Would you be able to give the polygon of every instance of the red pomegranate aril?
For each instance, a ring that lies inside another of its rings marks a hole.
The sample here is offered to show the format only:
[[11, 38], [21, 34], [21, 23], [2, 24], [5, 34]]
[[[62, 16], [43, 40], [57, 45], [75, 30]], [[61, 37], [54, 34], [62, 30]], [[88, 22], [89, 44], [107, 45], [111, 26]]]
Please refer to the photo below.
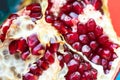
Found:
[[84, 34], [87, 33], [87, 29], [85, 25], [80, 23], [77, 24], [77, 30], [79, 31], [76, 31], [80, 34]]
[[34, 75], [30, 73], [26, 73], [23, 77], [23, 80], [37, 80], [37, 77]]
[[46, 22], [51, 23], [53, 23], [54, 19], [52, 15], [49, 15], [45, 16], [45, 18]]
[[73, 53], [73, 56], [74, 60], [75, 60], [80, 63], [82, 60], [80, 55], [75, 53], [74, 55]]
[[30, 35], [27, 39], [28, 46], [31, 48], [35, 47], [38, 43], [39, 45], [39, 41], [36, 34], [31, 34], [33, 35]]
[[93, 63], [97, 64], [101, 64], [101, 59], [99, 55], [94, 55], [91, 60]]
[[86, 71], [84, 63], [80, 63], [79, 68], [78, 66], [78, 71], [81, 73], [85, 72], [84, 71], [85, 69]]
[[102, 1], [100, 0], [92, 0], [92, 3], [96, 10], [100, 10], [102, 7]]
[[67, 14], [71, 11], [71, 5], [69, 4], [64, 5], [63, 8], [62, 6], [60, 10], [63, 14], [63, 12]]
[[3, 33], [6, 34], [9, 28], [9, 26], [4, 26], [2, 30]]
[[39, 3], [34, 3], [32, 4], [27, 6], [26, 9], [27, 10], [35, 10], [37, 8], [38, 9], [40, 5]]
[[89, 31], [88, 36], [90, 40], [95, 40], [96, 38], [94, 33], [92, 32], [90, 32]]
[[67, 53], [63, 56], [64, 58], [64, 60], [67, 64], [72, 58], [72, 54], [70, 52], [65, 52]]
[[77, 70], [79, 66], [79, 63], [75, 60], [73, 59], [69, 61], [67, 65], [68, 67], [69, 72], [67, 73], [71, 73], [72, 72], [77, 71]]
[[36, 62], [38, 67], [44, 70], [48, 69], [49, 67], [49, 63], [47, 61], [43, 60], [39, 59], [41, 60], [39, 60]]
[[48, 49], [45, 54], [45, 60], [50, 64], [52, 64], [54, 61], [54, 56], [55, 54], [50, 52]]
[[107, 60], [111, 60], [110, 59], [112, 56], [112, 54], [110, 50], [108, 49], [103, 49], [102, 54], [101, 52], [101, 57]]
[[42, 74], [42, 69], [41, 69], [36, 66], [30, 66], [30, 71], [29, 72], [33, 74], [38, 76]]
[[11, 20], [15, 19], [20, 15], [16, 14], [11, 14], [8, 18], [9, 19], [13, 19]]
[[43, 54], [45, 50], [44, 46], [40, 43], [39, 44], [35, 46], [32, 50], [32, 54], [34, 55], [38, 55]]
[[102, 59], [101, 63], [104, 69], [106, 69], [108, 65], [108, 61], [106, 59]]
[[30, 53], [31, 52], [27, 51], [25, 53], [24, 51], [21, 55], [21, 58], [24, 60], [26, 60], [28, 57]]
[[73, 10], [78, 14], [80, 14], [83, 10], [83, 6], [80, 2], [76, 1], [72, 4], [73, 6]]
[[57, 51], [59, 47], [59, 43], [54, 42], [53, 40], [53, 43], [51, 39], [50, 44], [50, 45], [49, 49], [51, 53], [57, 52]]
[[71, 44], [72, 44], [78, 41], [78, 34], [76, 33], [69, 33], [71, 34], [67, 34], [65, 38], [68, 43]]
[[29, 49], [25, 39], [21, 38], [18, 40], [18, 46], [17, 51], [24, 52], [28, 50]]
[[102, 35], [103, 33], [103, 28], [99, 26], [96, 26], [94, 33], [95, 33], [96, 37], [98, 37]]
[[81, 74], [80, 73], [76, 71], [76, 72], [73, 73], [69, 75], [69, 80], [80, 80]]
[[5, 34], [0, 34], [0, 40], [3, 42], [5, 39]]
[[97, 70], [93, 69], [90, 70], [92, 77], [92, 79], [97, 79]]
[[90, 44], [91, 49], [94, 50], [98, 47], [98, 45], [96, 41], [91, 41]]
[[79, 35], [79, 39], [81, 43], [86, 44], [90, 43], [89, 42], [89, 39], [87, 35], [83, 34], [81, 35]]
[[83, 45], [82, 50], [83, 54], [87, 56], [89, 56], [91, 52], [91, 48], [87, 45]]
[[111, 60], [108, 64], [108, 69], [110, 70], [112, 65], [112, 61]]
[[93, 32], [95, 30], [96, 24], [94, 20], [92, 19], [88, 19], [90, 20], [86, 23], [87, 31], [89, 32]]
[[69, 26], [73, 26], [72, 18], [69, 16], [65, 14], [62, 14], [60, 19], [67, 25]]
[[79, 43], [81, 42], [76, 42], [72, 44], [72, 46], [75, 50], [80, 51], [82, 47], [83, 46]]
[[17, 40], [12, 41], [9, 45], [9, 48], [10, 54], [14, 54], [18, 51], [17, 50], [18, 45]]
[[84, 74], [87, 79], [91, 79], [92, 77], [91, 72], [89, 71], [85, 71]]
[[58, 55], [58, 57], [57, 57], [60, 63], [60, 65], [63, 69], [64, 65], [64, 59], [62, 55]]
[[108, 40], [108, 36], [104, 35], [101, 35], [98, 40], [99, 43], [102, 44], [106, 43]]
[[112, 61], [118, 57], [115, 52], [114, 54], [113, 52], [112, 59], [111, 58]]
[[40, 13], [32, 12], [31, 12], [29, 16], [33, 18], [40, 19], [42, 15]]
[[83, 63], [85, 64], [86, 70], [90, 70], [92, 68], [89, 62], [87, 62]]

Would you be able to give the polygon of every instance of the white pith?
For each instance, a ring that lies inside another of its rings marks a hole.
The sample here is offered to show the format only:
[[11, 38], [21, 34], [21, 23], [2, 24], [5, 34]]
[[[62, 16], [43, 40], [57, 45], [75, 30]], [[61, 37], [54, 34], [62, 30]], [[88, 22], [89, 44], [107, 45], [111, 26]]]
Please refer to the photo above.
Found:
[[[45, 46], [45, 44], [49, 44], [50, 39], [53, 38], [58, 42], [62, 42], [59, 34], [56, 29], [51, 26], [51, 25], [46, 23], [44, 19], [44, 15], [43, 17], [40, 21], [39, 19], [36, 23], [38, 24], [33, 23], [28, 16], [24, 16], [20, 17], [16, 20], [12, 22], [14, 23], [9, 30], [10, 31], [15, 31], [13, 30], [16, 29], [12, 27], [14, 27], [20, 28], [18, 32], [16, 32], [15, 30], [16, 34], [12, 34], [7, 36], [7, 39], [12, 38], [12, 39], [16, 39], [21, 37], [28, 38], [26, 37], [34, 33], [37, 33], [39, 39]], [[21, 59], [17, 60], [13, 57], [15, 56], [13, 55], [8, 54], [9, 58], [9, 61], [6, 62], [2, 53], [3, 50], [8, 48], [7, 43], [0, 47], [0, 73], [3, 75], [0, 75], [0, 78], [2, 78], [2, 80], [23, 80], [20, 78], [18, 79], [10, 70], [11, 63], [12, 64], [16, 67], [17, 71], [16, 69], [17, 73], [19, 73], [23, 74], [27, 73], [28, 69], [29, 62], [30, 63], [32, 63], [36, 61], [37, 57], [31, 56], [31, 58], [30, 59], [26, 61], [22, 61]], [[104, 27], [104, 33], [108, 35], [111, 41], [112, 40], [114, 42], [119, 44], [119, 42], [117, 38], [116, 34], [113, 29], [111, 25], [110, 21], [107, 15], [101, 15], [99, 11], [93, 11], [92, 15], [95, 15], [93, 14], [94, 12], [97, 17], [91, 17], [90, 13], [86, 11], [87, 9], [88, 11], [90, 7], [92, 9], [94, 8], [90, 5], [88, 5], [85, 10], [86, 13], [84, 14], [80, 14], [79, 17], [80, 22], [82, 22], [81, 19], [83, 19], [83, 23], [87, 22], [88, 19], [93, 18], [95, 19], [96, 23], [102, 27]], [[64, 75], [65, 77], [66, 72], [68, 71], [66, 66], [65, 64], [63, 69], [62, 70], [59, 64], [59, 62], [55, 56], [55, 62], [47, 69], [49, 70], [44, 71], [42, 75], [40, 77], [39, 75], [39, 80], [45, 80], [49, 78], [49, 80], [65, 80]], [[114, 60], [114, 61], [109, 74], [104, 74], [102, 66], [98, 65], [95, 64], [91, 62], [80, 52], [75, 51], [72, 47], [65, 42], [71, 50], [72, 50], [83, 56], [84, 59], [90, 63], [93, 67], [94, 68], [98, 70], [98, 73], [97, 80], [113, 80], [113, 76], [116, 70], [116, 68], [120, 62], [120, 48], [116, 49], [115, 51], [118, 56], [118, 58]], [[34, 29], [30, 30], [27, 30], [26, 27], [29, 23], [33, 25], [34, 25]], [[46, 0], [44, 0], [42, 6], [48, 6], [44, 4], [47, 4]], [[55, 12], [55, 16], [58, 12], [59, 14], [59, 8], [61, 7], [61, 3], [60, 5], [57, 12]], [[59, 2], [58, 0], [52, 0], [58, 2]], [[105, 5], [107, 5], [107, 2], [103, 1], [105, 2]], [[84, 18], [81, 17], [85, 17], [86, 20], [84, 20]], [[19, 21], [22, 21], [20, 25]], [[60, 1], [65, 1], [66, 0], [62, 0]], [[55, 35], [57, 38], [57, 40], [56, 40]], [[102, 21], [101, 18], [98, 17], [102, 17]], [[64, 3], [65, 2], [60, 2], [62, 3]], [[43, 13], [45, 10], [44, 8]], [[2, 45], [1, 42], [0, 45]], [[56, 6], [58, 5], [53, 5]], [[57, 10], [52, 10], [55, 11]], [[14, 62], [15, 60], [15, 64]], [[44, 23], [46, 24], [43, 24]], [[19, 27], [18, 26], [19, 24]], [[21, 70], [22, 69], [24, 70]], [[46, 75], [47, 74], [49, 75]]]

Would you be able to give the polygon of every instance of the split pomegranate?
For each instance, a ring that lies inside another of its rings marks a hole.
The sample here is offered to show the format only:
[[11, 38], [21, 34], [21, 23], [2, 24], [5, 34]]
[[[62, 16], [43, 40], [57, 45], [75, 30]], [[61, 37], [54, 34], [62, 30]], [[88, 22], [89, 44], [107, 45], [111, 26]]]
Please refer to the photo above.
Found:
[[116, 75], [119, 70], [120, 60], [120, 42], [117, 37], [114, 31], [110, 21], [108, 12], [107, 7], [107, 1], [99, 0], [45, 0], [41, 0], [40, 3], [33, 3], [27, 6], [16, 14], [11, 14], [5, 22], [1, 25], [0, 30], [0, 74], [1, 72], [0, 79], [3, 80], [114, 80]]

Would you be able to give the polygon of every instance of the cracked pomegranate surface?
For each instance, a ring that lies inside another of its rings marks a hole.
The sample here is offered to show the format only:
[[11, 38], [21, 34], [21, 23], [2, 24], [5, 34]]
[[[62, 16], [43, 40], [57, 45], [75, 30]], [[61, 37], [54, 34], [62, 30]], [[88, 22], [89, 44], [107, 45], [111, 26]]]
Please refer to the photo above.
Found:
[[109, 18], [109, 14], [107, 6], [107, 0], [58, 0], [40, 0], [40, 3], [33, 3], [27, 6], [23, 9], [15, 14], [11, 14], [6, 20], [0, 27], [0, 71], [1, 75], [0, 76], [0, 80], [114, 80], [116, 75], [119, 70], [120, 60], [120, 42], [114, 31]]

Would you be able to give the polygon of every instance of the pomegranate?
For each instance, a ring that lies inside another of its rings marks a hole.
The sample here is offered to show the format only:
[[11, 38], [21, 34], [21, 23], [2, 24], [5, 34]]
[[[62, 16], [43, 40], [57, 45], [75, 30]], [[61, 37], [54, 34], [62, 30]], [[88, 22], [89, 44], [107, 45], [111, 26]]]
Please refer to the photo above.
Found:
[[107, 1], [99, 0], [44, 0], [40, 0], [40, 4], [38, 3], [33, 3], [27, 6], [23, 9], [15, 14], [11, 14], [5, 22], [1, 25], [0, 30], [0, 74], [1, 72], [0, 79], [3, 80], [114, 80], [116, 75], [119, 70], [120, 60], [120, 42], [113, 29], [112, 25], [110, 21], [109, 14], [107, 6]]

